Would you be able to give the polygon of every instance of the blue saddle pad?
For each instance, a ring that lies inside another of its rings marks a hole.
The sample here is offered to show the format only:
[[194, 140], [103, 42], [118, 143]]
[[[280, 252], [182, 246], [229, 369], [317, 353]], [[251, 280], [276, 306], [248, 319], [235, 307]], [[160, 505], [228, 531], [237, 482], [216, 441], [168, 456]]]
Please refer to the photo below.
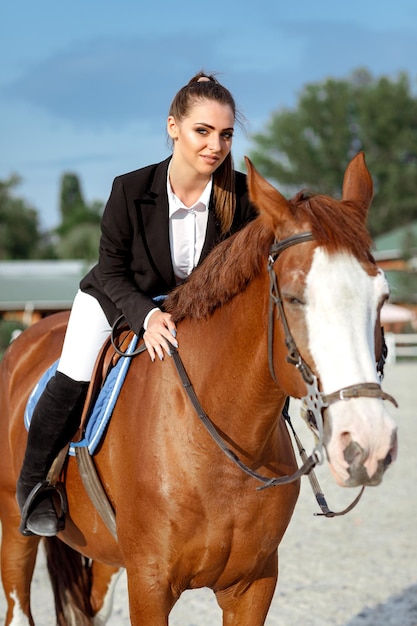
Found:
[[[87, 447], [91, 455], [94, 454], [97, 447], [100, 442], [112, 413], [121, 388], [131, 362], [131, 358], [127, 357], [121, 357], [110, 372], [102, 388], [99, 393], [98, 397], [87, 423], [84, 438], [78, 442], [72, 442], [70, 446], [69, 454], [75, 455], [75, 447]], [[24, 420], [26, 428], [29, 429], [30, 424], [35, 406], [49, 379], [55, 374], [58, 364], [57, 360], [43, 375], [33, 390], [28, 400], [25, 411]], [[126, 351], [127, 356], [135, 350], [139, 338], [135, 334]]]

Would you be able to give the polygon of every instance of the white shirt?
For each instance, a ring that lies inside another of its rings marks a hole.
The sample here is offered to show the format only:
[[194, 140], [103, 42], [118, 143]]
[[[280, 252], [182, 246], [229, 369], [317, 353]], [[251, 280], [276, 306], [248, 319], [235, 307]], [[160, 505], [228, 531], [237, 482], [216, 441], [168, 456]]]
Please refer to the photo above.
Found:
[[[177, 284], [182, 282], [195, 268], [200, 258], [205, 239], [208, 219], [208, 210], [212, 188], [212, 177], [208, 182], [199, 199], [190, 207], [186, 207], [179, 197], [173, 192], [169, 178], [169, 169], [168, 167], [167, 180], [167, 190], [169, 209], [169, 234], [172, 263]], [[153, 312], [160, 309], [156, 307], [149, 312], [145, 318], [143, 326], [146, 331], [148, 321]]]
[[192, 271], [196, 266], [200, 258], [206, 234], [208, 215], [208, 208], [212, 187], [212, 179], [208, 182], [199, 199], [190, 207], [186, 207], [182, 201], [175, 195], [170, 184], [168, 171], [167, 188], [169, 207], [169, 232], [172, 263], [177, 282], [182, 282]]

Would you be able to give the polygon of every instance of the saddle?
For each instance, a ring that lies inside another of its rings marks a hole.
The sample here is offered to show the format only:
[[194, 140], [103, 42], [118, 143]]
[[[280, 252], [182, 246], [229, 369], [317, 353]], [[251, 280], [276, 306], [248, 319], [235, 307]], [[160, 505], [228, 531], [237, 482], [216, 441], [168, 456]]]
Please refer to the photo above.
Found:
[[[87, 445], [76, 445], [84, 439], [88, 423], [100, 393], [109, 377], [124, 354], [128, 356], [130, 347], [135, 348], [135, 341], [136, 335], [127, 327], [120, 327], [113, 331], [112, 335], [105, 342], [97, 358], [92, 377], [87, 393], [78, 432], [73, 438], [59, 453], [52, 464], [46, 480], [48, 485], [62, 493], [65, 480], [63, 470], [71, 445], [77, 460], [79, 471], [85, 488], [91, 500], [113, 537], [117, 540], [115, 518], [115, 513], [108, 499], [96, 469], [92, 455]], [[146, 350], [143, 341], [131, 356], [136, 355]], [[62, 508], [66, 511], [66, 502]]]
[[[85, 433], [86, 425], [96, 402], [100, 391], [103, 387], [110, 373], [114, 368], [122, 357], [122, 353], [127, 352], [128, 348], [136, 335], [126, 327], [120, 329], [117, 333], [116, 337], [113, 335], [106, 340], [97, 358], [88, 390], [81, 418], [78, 434], [73, 440], [73, 442], [80, 441]], [[116, 342], [117, 351], [115, 347]]]

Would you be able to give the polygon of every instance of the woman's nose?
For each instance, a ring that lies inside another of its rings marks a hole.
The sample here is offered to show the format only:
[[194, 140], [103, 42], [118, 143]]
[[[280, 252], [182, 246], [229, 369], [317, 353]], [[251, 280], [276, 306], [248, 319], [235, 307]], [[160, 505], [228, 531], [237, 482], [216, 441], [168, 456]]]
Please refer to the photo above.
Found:
[[221, 142], [220, 137], [214, 134], [210, 136], [209, 144], [209, 148], [214, 152], [220, 152], [221, 150]]

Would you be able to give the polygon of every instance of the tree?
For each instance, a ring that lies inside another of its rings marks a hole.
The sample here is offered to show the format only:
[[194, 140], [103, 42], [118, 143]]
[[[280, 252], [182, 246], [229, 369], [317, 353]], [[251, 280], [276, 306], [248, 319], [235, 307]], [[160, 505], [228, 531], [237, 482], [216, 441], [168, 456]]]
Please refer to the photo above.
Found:
[[61, 179], [60, 204], [61, 219], [62, 217], [62, 224], [71, 219], [73, 213], [82, 212], [85, 210], [85, 204], [79, 180], [76, 174], [70, 173], [65, 173]]
[[59, 258], [82, 258], [91, 261], [97, 257], [100, 234], [100, 224], [103, 205], [100, 201], [95, 201], [90, 204], [85, 202], [78, 176], [73, 173], [64, 173], [61, 179], [60, 204], [61, 223], [56, 230], [59, 236], [57, 247]]
[[272, 115], [263, 132], [253, 136], [254, 149], [249, 151], [249, 156], [261, 173], [274, 181], [290, 193], [303, 187], [336, 196], [340, 194], [343, 173], [348, 162], [358, 151], [363, 150], [374, 181], [374, 200], [369, 216], [369, 229], [374, 236], [417, 219], [417, 99], [412, 95], [408, 78], [403, 72], [394, 81], [386, 77], [374, 78], [367, 70], [361, 69], [354, 72], [348, 80], [329, 79], [322, 83], [306, 85], [301, 93], [296, 109], [278, 111]]
[[37, 211], [24, 200], [13, 195], [14, 188], [20, 183], [20, 178], [16, 175], [12, 175], [6, 180], [0, 181], [0, 260], [23, 260], [35, 258], [50, 258], [53, 254], [51, 245], [48, 237], [40, 232], [38, 215]]
[[100, 233], [100, 229], [96, 224], [84, 222], [84, 223], [75, 224], [56, 244], [56, 248], [59, 258], [64, 259], [83, 259], [87, 261], [92, 261], [97, 258], [99, 249]]

